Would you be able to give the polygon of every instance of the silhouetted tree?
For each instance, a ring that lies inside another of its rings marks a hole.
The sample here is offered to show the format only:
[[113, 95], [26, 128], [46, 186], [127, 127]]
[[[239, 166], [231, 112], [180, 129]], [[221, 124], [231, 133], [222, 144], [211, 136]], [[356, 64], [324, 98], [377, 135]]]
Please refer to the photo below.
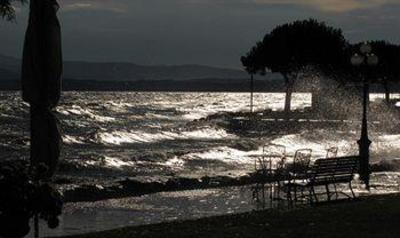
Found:
[[244, 66], [248, 69], [257, 72], [265, 73], [265, 69], [282, 74], [285, 80], [286, 88], [285, 111], [289, 113], [291, 105], [291, 97], [294, 89], [294, 85], [301, 71], [312, 68], [326, 74], [333, 75], [338, 66], [343, 64], [345, 50], [347, 43], [340, 29], [327, 26], [324, 22], [319, 22], [313, 19], [308, 20], [297, 21], [279, 26], [274, 29], [268, 34], [264, 38], [262, 42], [257, 44], [242, 60]]
[[253, 110], [252, 106], [253, 101], [254, 81], [254, 75], [258, 73], [262, 75], [266, 74], [265, 67], [262, 62], [262, 54], [263, 50], [261, 49], [264, 45], [260, 42], [257, 42], [256, 46], [252, 47], [250, 51], [245, 55], [247, 56], [242, 56], [241, 59], [242, 64], [245, 68], [246, 71], [250, 74], [251, 78], [251, 88], [250, 86], [251, 94], [251, 113]]
[[384, 41], [371, 41], [369, 43], [373, 49], [373, 53], [379, 57], [379, 62], [372, 73], [375, 82], [383, 85], [385, 92], [385, 99], [388, 104], [390, 100], [390, 89], [389, 85], [395, 82], [399, 82], [400, 70], [400, 46]]

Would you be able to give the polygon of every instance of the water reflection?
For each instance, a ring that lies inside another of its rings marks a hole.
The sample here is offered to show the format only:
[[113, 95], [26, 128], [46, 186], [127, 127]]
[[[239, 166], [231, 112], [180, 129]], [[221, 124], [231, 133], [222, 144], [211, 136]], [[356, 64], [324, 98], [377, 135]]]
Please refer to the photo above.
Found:
[[[149, 224], [178, 220], [194, 219], [204, 217], [246, 212], [271, 208], [284, 209], [290, 207], [284, 198], [284, 194], [280, 194], [282, 199], [277, 199], [271, 200], [269, 187], [267, 185], [264, 191], [261, 190], [255, 191], [253, 186], [246, 186], [242, 187], [231, 187], [218, 189], [196, 190], [173, 192], [166, 192], [142, 196], [93, 202], [68, 203], [65, 207], [60, 227], [55, 230], [48, 230], [43, 223], [42, 230], [42, 235], [47, 236], [61, 236], [113, 229], [121, 227]], [[354, 185], [355, 191], [358, 196], [400, 192], [400, 173], [389, 172], [372, 174], [371, 182], [371, 191], [367, 192], [359, 182], [355, 181]], [[296, 205], [308, 205], [307, 199], [300, 199]], [[338, 185], [338, 190], [349, 193], [348, 189], [345, 185], [342, 187]], [[321, 188], [319, 192], [323, 194], [324, 188]], [[320, 200], [324, 200], [323, 195]]]

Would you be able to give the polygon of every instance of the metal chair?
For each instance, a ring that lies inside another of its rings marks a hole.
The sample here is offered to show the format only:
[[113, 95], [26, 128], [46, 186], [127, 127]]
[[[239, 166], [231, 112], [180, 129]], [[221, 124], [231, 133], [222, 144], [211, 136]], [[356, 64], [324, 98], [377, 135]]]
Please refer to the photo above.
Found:
[[270, 202], [272, 207], [272, 203], [275, 198], [279, 197], [280, 186], [279, 179], [279, 172], [285, 163], [286, 157], [286, 147], [282, 145], [274, 144], [267, 144], [263, 146], [262, 156], [255, 160], [255, 169], [257, 180], [253, 192], [253, 196], [258, 202], [259, 200], [258, 194], [261, 190], [262, 197], [262, 201], [265, 202], [265, 185], [268, 184]]
[[[337, 157], [338, 151], [338, 147], [331, 147], [327, 149], [326, 150], [326, 159], [336, 159]], [[336, 184], [335, 183], [333, 184], [334, 188], [334, 194], [336, 194], [336, 200], [339, 196], [339, 194], [338, 193]], [[326, 187], [327, 193], [329, 193], [329, 187]]]
[[[294, 201], [298, 201], [297, 190], [297, 186], [291, 186], [298, 183], [298, 181], [305, 180], [308, 178], [308, 175], [310, 167], [312, 153], [312, 149], [300, 149], [295, 152], [294, 158], [292, 164], [286, 166], [286, 170], [289, 178], [287, 182], [287, 198], [292, 204], [292, 190], [293, 188], [294, 196]], [[300, 191], [301, 192], [301, 196], [304, 197], [304, 192], [302, 188]]]

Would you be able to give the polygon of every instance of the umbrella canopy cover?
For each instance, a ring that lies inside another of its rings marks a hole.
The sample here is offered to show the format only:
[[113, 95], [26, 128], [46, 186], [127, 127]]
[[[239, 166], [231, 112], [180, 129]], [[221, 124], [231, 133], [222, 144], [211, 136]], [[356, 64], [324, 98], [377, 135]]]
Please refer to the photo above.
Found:
[[59, 6], [56, 0], [30, 0], [30, 13], [28, 27], [26, 32], [23, 56], [22, 73], [22, 94], [23, 100], [29, 103], [31, 107], [31, 163], [33, 167], [43, 163], [48, 169], [45, 176], [50, 177], [54, 172], [59, 158], [61, 137], [58, 128], [57, 120], [52, 110], [56, 107], [59, 101], [61, 92], [62, 58], [61, 35], [60, 24], [57, 17], [57, 13]]
[[60, 24], [56, 15], [58, 10], [59, 6], [56, 0], [31, 0], [30, 5], [30, 13], [28, 26], [25, 39], [22, 70], [22, 87], [23, 99], [27, 102], [32, 104], [45, 105], [52, 107], [56, 106], [60, 98], [61, 89], [62, 59], [61, 33]]

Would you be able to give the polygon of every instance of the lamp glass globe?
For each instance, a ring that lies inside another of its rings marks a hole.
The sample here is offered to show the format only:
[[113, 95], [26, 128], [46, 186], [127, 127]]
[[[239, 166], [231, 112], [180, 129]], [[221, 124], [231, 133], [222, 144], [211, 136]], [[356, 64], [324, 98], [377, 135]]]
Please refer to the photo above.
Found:
[[364, 57], [358, 54], [354, 54], [351, 58], [351, 64], [354, 66], [360, 66], [363, 62], [364, 61]]
[[375, 54], [371, 54], [367, 56], [367, 64], [372, 66], [376, 66], [379, 62], [379, 60], [378, 56], [375, 55]]

